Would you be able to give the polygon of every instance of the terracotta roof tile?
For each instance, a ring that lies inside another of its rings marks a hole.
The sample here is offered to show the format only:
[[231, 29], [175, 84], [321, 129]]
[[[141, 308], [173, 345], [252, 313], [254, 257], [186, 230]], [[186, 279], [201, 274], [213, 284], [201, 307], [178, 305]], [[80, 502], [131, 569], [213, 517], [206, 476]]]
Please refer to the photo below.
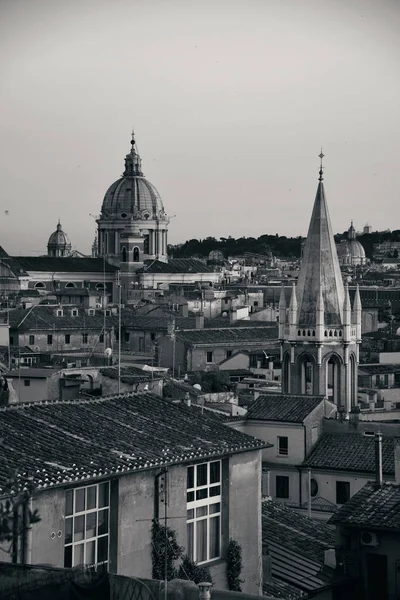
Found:
[[229, 328], [186, 330], [177, 331], [177, 337], [190, 345], [200, 345], [231, 344], [235, 345], [243, 343], [258, 345], [258, 346], [276, 339], [278, 334], [276, 325], [275, 327], [253, 328], [246, 327], [242, 328], [238, 327]]
[[375, 484], [372, 482], [367, 484], [344, 505], [339, 510], [330, 520], [330, 523], [372, 528], [395, 530], [400, 530], [400, 486], [393, 483], [383, 483], [382, 488], [376, 488]]
[[17, 262], [25, 271], [29, 272], [33, 271], [40, 272], [94, 272], [103, 273], [105, 267], [106, 272], [113, 272], [117, 271], [117, 267], [105, 262], [105, 266], [102, 258], [93, 258], [89, 257], [85, 258], [69, 257], [27, 256], [16, 256], [12, 259]]
[[[373, 436], [366, 436], [360, 433], [324, 433], [314, 447], [307, 459], [304, 461], [303, 466], [318, 469], [341, 470], [354, 472], [375, 473], [375, 441]], [[382, 446], [383, 474], [387, 476], [394, 476], [394, 437], [383, 437]]]
[[102, 398], [72, 401], [20, 404], [0, 409], [1, 431], [1, 442], [0, 487], [2, 487], [11, 470], [17, 469], [19, 473], [33, 476], [35, 487], [45, 488], [77, 481], [87, 481], [106, 476], [203, 459], [263, 448], [265, 443], [224, 425], [205, 411], [201, 413], [197, 407], [177, 406], [150, 393], [129, 393]]
[[[76, 329], [83, 330], [102, 330], [104, 323], [104, 316], [102, 311], [95, 311], [94, 315], [87, 314], [83, 308], [78, 308], [78, 315], [72, 316], [70, 311], [72, 307], [61, 307], [53, 305], [36, 305], [27, 309], [17, 309], [10, 311], [9, 315], [10, 329], [17, 328], [20, 330], [39, 330], [48, 331], [53, 329], [58, 330], [71, 330]], [[110, 327], [117, 324], [118, 320], [117, 315], [106, 315], [106, 327]], [[56, 311], [60, 307], [63, 311], [63, 316], [57, 316]]]
[[249, 407], [247, 418], [260, 420], [294, 422], [302, 423], [307, 416], [324, 400], [324, 396], [289, 395], [291, 394], [271, 394], [262, 395], [258, 397]]

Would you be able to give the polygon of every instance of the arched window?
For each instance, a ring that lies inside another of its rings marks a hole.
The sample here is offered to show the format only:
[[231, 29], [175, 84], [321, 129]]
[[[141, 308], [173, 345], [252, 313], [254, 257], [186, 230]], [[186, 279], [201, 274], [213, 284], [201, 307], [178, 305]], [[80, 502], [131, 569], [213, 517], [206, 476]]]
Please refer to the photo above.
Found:
[[334, 355], [329, 358], [326, 365], [326, 394], [328, 398], [337, 405], [341, 404], [340, 403], [340, 385], [341, 365], [340, 361], [338, 357]]
[[302, 335], [305, 336], [306, 334], [305, 330], [303, 330]]
[[298, 336], [301, 336], [301, 330], [299, 329], [297, 333], [298, 333]]
[[339, 330], [339, 337], [342, 337], [342, 330]]
[[309, 329], [307, 332], [307, 336], [310, 337], [311, 335], [311, 333]]
[[104, 290], [104, 284], [102, 283], [97, 283], [96, 285], [96, 289], [99, 290]]
[[327, 337], [328, 336], [328, 332], [326, 329], [324, 332], [324, 336]]
[[314, 329], [312, 332], [312, 336], [315, 337], [316, 334]]
[[337, 330], [335, 330], [334, 333], [334, 337], [337, 337], [338, 335]]
[[138, 247], [134, 247], [133, 250], [133, 262], [139, 262], [140, 258], [140, 252]]
[[46, 287], [44, 283], [42, 282], [37, 282], [34, 287], [36, 288], [34, 289], [45, 289]]
[[122, 249], [122, 262], [127, 262], [127, 251], [125, 245]]
[[76, 284], [72, 282], [69, 282], [65, 284], [65, 288], [76, 288]]
[[314, 363], [312, 357], [307, 354], [304, 354], [299, 357], [300, 361], [299, 367], [301, 372], [299, 372], [301, 385], [300, 392], [301, 394], [312, 395], [314, 386]]
[[332, 330], [329, 330], [329, 337], [332, 337]]

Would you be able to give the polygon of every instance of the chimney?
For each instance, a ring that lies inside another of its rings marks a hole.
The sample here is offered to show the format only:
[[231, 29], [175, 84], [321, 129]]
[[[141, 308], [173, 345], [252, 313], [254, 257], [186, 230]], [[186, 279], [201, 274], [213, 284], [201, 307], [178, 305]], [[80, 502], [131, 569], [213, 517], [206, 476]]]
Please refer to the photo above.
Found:
[[269, 554], [268, 548], [267, 550], [263, 551], [262, 557], [263, 575], [263, 582], [271, 582], [272, 578], [272, 574], [271, 557]]
[[376, 473], [375, 488], [381, 488], [383, 484], [383, 479], [382, 456], [382, 434], [378, 432], [375, 436], [375, 463]]
[[199, 600], [210, 600], [211, 596], [211, 591], [212, 583], [207, 582], [203, 582], [198, 584], [199, 594]]
[[185, 402], [188, 407], [192, 406], [191, 405], [191, 400], [189, 392], [186, 392], [185, 395]]
[[336, 569], [336, 552], [334, 548], [332, 548], [324, 551], [324, 566], [325, 566], [332, 569]]
[[237, 321], [237, 309], [233, 308], [230, 312], [230, 322], [232, 323]]
[[395, 455], [395, 483], [399, 485], [400, 485], [400, 438], [395, 438], [395, 449], [394, 447]]
[[358, 428], [360, 416], [360, 410], [359, 406], [353, 406], [349, 414], [349, 425], [350, 429], [357, 430]]
[[180, 313], [182, 317], [187, 318], [188, 316], [188, 305], [187, 303], [183, 303], [179, 305], [180, 311]]
[[195, 315], [195, 328], [198, 329], [204, 329], [204, 313], [200, 312]]

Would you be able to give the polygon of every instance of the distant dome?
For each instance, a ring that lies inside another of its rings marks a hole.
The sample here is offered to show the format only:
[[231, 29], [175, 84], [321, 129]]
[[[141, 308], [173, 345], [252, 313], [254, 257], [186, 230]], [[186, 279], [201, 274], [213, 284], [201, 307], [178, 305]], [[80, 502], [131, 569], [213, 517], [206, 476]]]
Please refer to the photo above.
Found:
[[348, 236], [347, 240], [343, 241], [338, 247], [338, 254], [339, 260], [342, 265], [362, 265], [366, 264], [366, 256], [365, 251], [361, 243], [356, 239], [356, 235], [357, 235], [352, 222], [348, 232]]
[[59, 220], [56, 230], [51, 234], [48, 241], [48, 256], [67, 256], [70, 254], [72, 246], [67, 235], [62, 229], [61, 224]]
[[153, 184], [152, 184], [144, 177], [141, 166], [141, 159], [136, 149], [134, 137], [132, 138], [131, 145], [131, 152], [125, 156], [125, 170], [122, 177], [113, 183], [108, 189], [104, 197], [101, 211], [102, 217], [122, 219], [126, 218], [145, 219], [154, 219], [165, 218], [165, 214], [163, 204], [159, 193]]

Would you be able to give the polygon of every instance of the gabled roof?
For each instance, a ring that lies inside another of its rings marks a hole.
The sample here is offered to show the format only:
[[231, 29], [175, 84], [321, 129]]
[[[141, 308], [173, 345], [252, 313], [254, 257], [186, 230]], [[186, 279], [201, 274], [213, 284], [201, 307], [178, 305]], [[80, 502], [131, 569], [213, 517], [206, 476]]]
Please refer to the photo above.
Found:
[[17, 258], [12, 258], [14, 257], [9, 256], [2, 246], [0, 246], [0, 260], [4, 263], [8, 265], [13, 273], [17, 276], [27, 276], [28, 274], [24, 269], [22, 265], [18, 262]]
[[323, 396], [294, 395], [288, 394], [271, 394], [273, 393], [260, 396], [250, 405], [247, 415], [247, 419], [288, 422], [295, 423], [302, 423], [311, 412], [325, 400]]
[[382, 487], [377, 488], [373, 482], [367, 484], [339, 509], [337, 513], [331, 517], [329, 523], [369, 528], [375, 528], [400, 531], [400, 485], [392, 483], [383, 483]]
[[196, 407], [178, 406], [150, 393], [127, 393], [102, 398], [68, 401], [19, 404], [0, 409], [0, 419], [2, 426], [0, 445], [2, 460], [0, 466], [0, 488], [4, 485], [11, 469], [33, 476], [34, 486], [40, 489], [65, 484], [79, 479], [81, 484], [101, 477], [159, 467], [163, 465], [178, 464], [220, 457], [226, 455], [260, 449], [267, 446], [264, 442], [230, 428]]
[[39, 378], [47, 378], [52, 377], [55, 373], [59, 373], [61, 369], [45, 368], [29, 368], [21, 367], [20, 369], [16, 369], [8, 372], [6, 375], [7, 378], [28, 378], [32, 379]]
[[[121, 371], [121, 375], [120, 379], [122, 383], [133, 384], [144, 382], [148, 382], [152, 380], [152, 376], [151, 372], [145, 371], [137, 367], [131, 366], [122, 367]], [[118, 367], [107, 367], [100, 369], [100, 372], [103, 376], [114, 380], [118, 380]], [[158, 375], [155, 379], [159, 379]]]
[[[375, 473], [375, 441], [373, 436], [367, 436], [360, 433], [323, 433], [308, 457], [303, 463], [303, 466], [316, 469], [357, 472], [369, 474]], [[382, 444], [383, 475], [387, 476], [394, 476], [394, 437], [384, 437], [383, 436]]]
[[334, 528], [322, 521], [317, 521], [298, 513], [281, 503], [277, 503], [267, 498], [262, 504], [262, 533], [263, 553], [268, 551], [271, 557], [272, 569], [272, 575], [304, 591], [308, 592], [315, 590], [328, 584], [330, 580], [322, 571], [324, 563], [324, 551], [330, 549], [334, 549], [336, 544], [336, 534]]
[[214, 271], [213, 267], [209, 266], [198, 259], [170, 259], [166, 262], [155, 260], [146, 260], [144, 266], [137, 272], [146, 273], [213, 273]]
[[236, 345], [245, 343], [260, 346], [264, 343], [268, 343], [272, 340], [277, 340], [277, 326], [272, 327], [256, 328], [242, 328], [238, 327], [213, 329], [209, 328], [205, 329], [181, 330], [176, 332], [177, 337], [187, 343], [194, 346], [203, 345], [208, 346], [218, 344], [232, 344]]
[[118, 268], [106, 262], [101, 258], [92, 258], [60, 257], [38, 256], [28, 257], [30, 256], [14, 256], [13, 259], [27, 272], [50, 272], [54, 273], [61, 272], [69, 273], [78, 272], [94, 272], [103, 273], [104, 268], [106, 272], [116, 272]]
[[400, 373], [400, 364], [382, 364], [359, 364], [358, 374], [366, 374], [370, 375], [379, 374], [385, 374]]
[[341, 325], [344, 300], [344, 288], [325, 194], [321, 172], [303, 255], [297, 286], [298, 314], [298, 326], [315, 326], [317, 303], [321, 288], [325, 312], [324, 316], [326, 325]]

